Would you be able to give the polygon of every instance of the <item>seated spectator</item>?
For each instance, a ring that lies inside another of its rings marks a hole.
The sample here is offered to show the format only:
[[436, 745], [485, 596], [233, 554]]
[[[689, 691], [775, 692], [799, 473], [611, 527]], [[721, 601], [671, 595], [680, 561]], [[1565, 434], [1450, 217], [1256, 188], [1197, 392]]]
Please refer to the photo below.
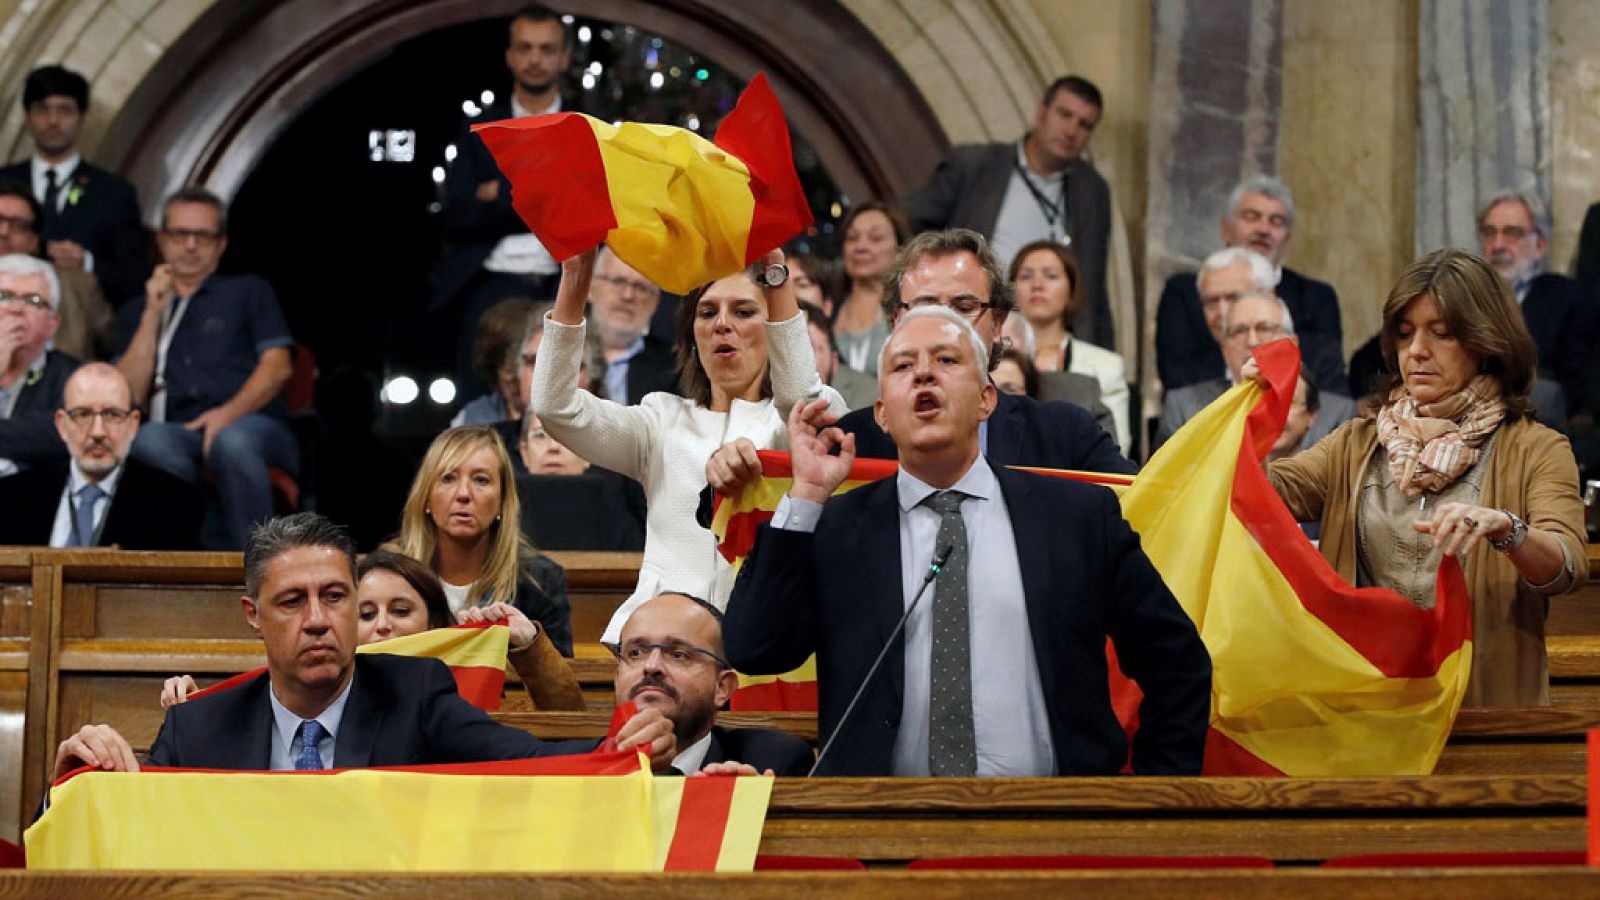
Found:
[[1070, 328], [1084, 300], [1074, 251], [1054, 241], [1036, 241], [1023, 246], [1011, 264], [1010, 275], [1020, 315], [1011, 317], [1028, 321], [1034, 332], [1036, 349], [1031, 359], [1039, 372], [1067, 371], [1090, 376], [1098, 382], [1101, 401], [1109, 408], [1114, 420], [1114, 434], [1124, 455], [1132, 450], [1131, 399], [1124, 361], [1118, 354], [1086, 341], [1075, 340]]
[[[114, 348], [114, 316], [94, 275], [81, 269], [56, 269], [61, 294], [57, 303], [60, 324], [52, 340], [55, 348], [84, 361], [108, 358]], [[38, 224], [42, 218], [41, 207], [29, 190], [18, 185], [0, 183], [0, 255], [16, 253], [37, 257], [42, 256]]]
[[1015, 349], [1009, 348], [1001, 351], [991, 373], [991, 379], [999, 391], [1008, 394], [1026, 396], [1036, 400], [1039, 396], [1039, 373], [1032, 360], [1024, 353]]
[[[169, 707], [147, 758], [148, 765], [233, 770], [308, 770], [501, 760], [587, 752], [592, 742], [546, 742], [494, 721], [460, 697], [448, 669], [438, 660], [383, 654], [356, 654], [358, 611], [353, 544], [339, 527], [311, 512], [270, 521], [253, 534], [245, 555], [246, 592], [241, 602], [247, 623], [261, 634], [267, 655], [267, 675], [227, 690]], [[103, 770], [138, 771], [139, 765], [128, 742], [109, 725], [86, 725], [58, 747], [54, 779], [84, 764]], [[665, 766], [676, 753], [671, 724], [656, 710], [646, 709], [624, 724], [617, 736], [619, 749], [648, 748], [656, 765]]]
[[[1256, 346], [1286, 337], [1298, 341], [1292, 317], [1282, 299], [1270, 294], [1249, 294], [1224, 307], [1222, 318], [1223, 340], [1222, 349], [1227, 367], [1227, 376], [1169, 391], [1164, 399], [1156, 446], [1164, 444], [1182, 425], [1239, 381], [1241, 371]], [[1354, 405], [1347, 397], [1319, 392], [1318, 407], [1315, 418], [1299, 441], [1305, 447], [1312, 446], [1354, 415]]]
[[451, 420], [451, 427], [463, 425], [492, 425], [500, 421], [520, 421], [524, 405], [519, 387], [518, 364], [515, 354], [518, 340], [523, 337], [526, 323], [535, 303], [526, 299], [513, 298], [498, 303], [486, 311], [478, 322], [472, 357], [473, 368], [485, 384], [493, 386], [490, 391], [466, 403]]
[[656, 392], [675, 393], [679, 390], [672, 347], [650, 335], [651, 320], [661, 301], [661, 290], [607, 247], [601, 247], [596, 263], [589, 301], [596, 325], [595, 330], [605, 364], [604, 387], [606, 397], [624, 405], [638, 405], [648, 394]]
[[518, 451], [527, 467], [517, 475], [517, 491], [522, 505], [522, 530], [539, 546], [553, 550], [638, 552], [644, 548], [648, 503], [643, 489], [636, 481], [587, 462], [550, 436], [536, 417], [530, 413], [525, 416], [525, 431]]
[[138, 294], [151, 269], [146, 254], [146, 238], [136, 192], [128, 182], [81, 159], [77, 141], [89, 106], [89, 85], [81, 75], [54, 64], [31, 71], [22, 88], [24, 123], [35, 149], [30, 160], [0, 168], [0, 182], [30, 186], [42, 213], [38, 235], [44, 255], [59, 271], [90, 273], [98, 280], [103, 296], [119, 307]]
[[875, 372], [877, 356], [889, 332], [889, 325], [883, 314], [883, 279], [893, 265], [898, 248], [910, 238], [911, 230], [903, 214], [891, 206], [878, 200], [852, 207], [843, 219], [839, 231], [843, 236], [843, 282], [840, 299], [833, 313], [833, 337], [842, 362], [850, 368], [866, 373]]
[[226, 209], [220, 198], [201, 188], [184, 188], [170, 196], [164, 208], [159, 244], [165, 262], [150, 276], [144, 295], [123, 305], [119, 314], [119, 367], [132, 383], [136, 404], [149, 410], [133, 449], [134, 457], [198, 486], [214, 478], [224, 533], [207, 536], [206, 545], [214, 549], [240, 549], [254, 526], [272, 516], [273, 506], [269, 467], [296, 474], [300, 458], [296, 438], [286, 421], [287, 407], [280, 395], [292, 374], [292, 339], [270, 284], [253, 274], [227, 277], [215, 273], [228, 244]]
[[807, 330], [818, 373], [823, 382], [839, 392], [849, 409], [868, 407], [877, 397], [877, 382], [874, 376], [840, 364], [839, 355], [826, 313], [818, 306], [802, 302], [801, 307], [807, 318]]
[[839, 293], [839, 282], [842, 275], [842, 268], [838, 261], [813, 253], [786, 253], [786, 264], [790, 270], [790, 280], [794, 287], [797, 301], [803, 305], [809, 304], [821, 310], [830, 322], [836, 305], [835, 299]]
[[[853, 438], [834, 428], [835, 417], [820, 401], [799, 406], [789, 420], [794, 481], [742, 566], [723, 626], [729, 661], [742, 672], [767, 675], [789, 671], [816, 654], [820, 734], [835, 743], [818, 769], [829, 775], [971, 777], [1115, 774], [1130, 762], [1130, 743], [1111, 708], [1105, 657], [1109, 637], [1121, 667], [1143, 690], [1130, 766], [1139, 775], [1199, 774], [1210, 717], [1211, 667], [1205, 645], [1122, 517], [1116, 496], [1103, 487], [993, 466], [980, 451], [979, 425], [998, 404], [988, 377], [987, 342], [954, 310], [934, 306], [902, 315], [883, 355], [877, 415], [901, 449], [898, 474], [835, 496], [855, 459]], [[938, 578], [906, 624], [903, 641], [889, 639], [931, 570]], [[874, 658], [885, 645], [893, 655], [883, 677], [867, 680]], [[845, 707], [862, 686], [860, 706], [846, 722]]]
[[[438, 577], [416, 560], [391, 551], [378, 550], [363, 556], [356, 569], [358, 612], [357, 645], [364, 645], [457, 625]], [[587, 708], [580, 687], [569, 664], [559, 654], [545, 632], [509, 603], [469, 608], [461, 618], [467, 622], [506, 622], [511, 632], [508, 655], [536, 709], [583, 710]], [[165, 681], [160, 699], [162, 708], [185, 702], [199, 687], [190, 675], [175, 676]]]
[[670, 768], [688, 776], [715, 765], [715, 771], [788, 776], [807, 776], [815, 758], [808, 742], [776, 730], [761, 728], [729, 728], [715, 724], [717, 711], [725, 706], [740, 682], [724, 656], [720, 610], [705, 601], [685, 594], [666, 592], [639, 606], [623, 627], [614, 682], [616, 703], [632, 701], [641, 709], [657, 709], [672, 722], [678, 750]]
[[1290, 409], [1280, 436], [1267, 455], [1268, 462], [1293, 455], [1316, 441], [1305, 441], [1316, 420], [1321, 404], [1320, 392], [1311, 379], [1302, 371], [1297, 382]]
[[780, 446], [784, 430], [782, 412], [803, 397], [824, 397], [842, 413], [845, 404], [834, 390], [822, 384], [815, 368], [803, 318], [780, 268], [782, 256], [775, 250], [761, 263], [781, 284], [757, 283], [757, 266], [695, 289], [679, 305], [676, 352], [683, 396], [651, 393], [637, 408], [598, 398], [576, 387], [585, 334], [584, 302], [595, 263], [593, 251], [566, 260], [555, 307], [548, 316], [534, 374], [531, 407], [549, 433], [586, 460], [640, 482], [649, 500], [644, 559], [635, 591], [613, 616], [601, 640], [615, 645], [622, 626], [633, 610], [671, 585], [700, 587], [715, 606], [725, 604], [734, 573], [716, 551], [714, 535], [695, 520], [707, 460], [722, 443], [745, 437], [752, 447]]
[[62, 404], [65, 383], [80, 361], [48, 346], [61, 321], [55, 309], [61, 291], [52, 265], [21, 253], [0, 256], [0, 478], [14, 473], [21, 467], [62, 460], [67, 453], [52, 425], [52, 415]]
[[[1374, 414], [1386, 398], [1377, 393], [1384, 383], [1385, 375], [1380, 337], [1375, 335], [1352, 355], [1350, 363], [1350, 386], [1353, 391], [1360, 391], [1351, 395], [1355, 400], [1357, 417], [1366, 417]], [[1528, 395], [1529, 413], [1546, 427], [1567, 434], [1569, 419], [1568, 401], [1560, 384], [1542, 376], [1535, 378]]]
[[573, 655], [570, 610], [562, 567], [537, 551], [520, 530], [521, 512], [509, 453], [496, 433], [486, 426], [462, 426], [445, 431], [432, 442], [412, 484], [403, 512], [399, 536], [385, 547], [426, 564], [439, 578], [453, 612], [459, 615], [471, 607], [507, 602], [541, 626], [564, 657]]
[[196, 547], [203, 515], [198, 489], [162, 471], [127, 457], [139, 427], [140, 414], [131, 404], [131, 390], [120, 371], [102, 362], [79, 367], [68, 379], [53, 424], [71, 459], [41, 463], [0, 481], [0, 544], [70, 547], [110, 546], [133, 550], [181, 550]]
[[[1094, 377], [1076, 372], [1058, 371], [1040, 372], [1035, 368], [1039, 388], [1033, 399], [1050, 402], [1064, 402], [1079, 406], [1092, 413], [1098, 425], [1109, 434], [1115, 434], [1115, 420], [1110, 410], [1102, 401], [1100, 384]], [[1038, 352], [1035, 333], [1027, 318], [1021, 315], [1007, 315], [1001, 330], [1003, 347], [1016, 350], [1032, 361]], [[992, 353], [996, 361], [1003, 355], [997, 347]]]
[[[1227, 291], [1210, 279], [1203, 292], [1194, 273], [1180, 273], [1169, 278], [1162, 292], [1157, 314], [1156, 337], [1157, 368], [1166, 391], [1225, 375], [1224, 362], [1217, 348], [1221, 338], [1214, 326], [1221, 309], [1210, 306], [1218, 297], [1271, 291], [1283, 300], [1300, 329], [1303, 364], [1326, 393], [1339, 393], [1345, 382], [1340, 314], [1336, 293], [1330, 285], [1306, 277], [1283, 265], [1294, 222], [1293, 196], [1282, 182], [1269, 176], [1255, 176], [1240, 183], [1231, 193], [1220, 231], [1226, 248], [1250, 250], [1266, 260], [1265, 272], [1252, 263], [1252, 283], [1230, 277]], [[1203, 269], [1221, 269], [1224, 258], [1214, 253]]]

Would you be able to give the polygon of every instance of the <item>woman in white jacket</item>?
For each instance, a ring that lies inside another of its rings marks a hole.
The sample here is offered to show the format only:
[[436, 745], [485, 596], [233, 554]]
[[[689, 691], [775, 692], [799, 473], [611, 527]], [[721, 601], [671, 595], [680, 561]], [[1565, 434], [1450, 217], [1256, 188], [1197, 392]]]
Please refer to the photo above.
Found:
[[708, 458], [725, 443], [743, 437], [759, 448], [779, 448], [786, 435], [786, 415], [798, 400], [826, 397], [833, 411], [842, 415], [847, 409], [838, 394], [819, 380], [805, 322], [788, 283], [766, 288], [759, 275], [784, 259], [776, 250], [752, 268], [695, 289], [679, 302], [675, 344], [682, 396], [653, 392], [634, 406], [624, 406], [576, 388], [585, 343], [584, 310], [596, 257], [592, 250], [565, 262], [554, 308], [547, 316], [534, 370], [530, 403], [548, 433], [587, 461], [638, 480], [649, 500], [643, 561], [635, 591], [615, 613], [601, 640], [617, 644], [623, 623], [637, 606], [664, 591], [685, 592], [725, 608], [735, 573], [717, 551], [713, 535], [695, 521]]

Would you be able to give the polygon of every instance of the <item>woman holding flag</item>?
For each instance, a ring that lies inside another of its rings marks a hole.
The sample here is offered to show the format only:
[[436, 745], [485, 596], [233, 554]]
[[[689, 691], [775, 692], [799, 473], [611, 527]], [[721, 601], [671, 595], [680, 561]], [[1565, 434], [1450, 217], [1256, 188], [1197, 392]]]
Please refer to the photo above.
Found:
[[[1384, 305], [1380, 339], [1386, 371], [1373, 400], [1377, 416], [1351, 421], [1312, 448], [1267, 467], [1272, 484], [1298, 520], [1322, 522], [1320, 550], [1341, 576], [1354, 585], [1388, 587], [1426, 610], [1434, 605], [1436, 573], [1443, 556], [1460, 557], [1473, 605], [1472, 671], [1465, 702], [1467, 706], [1523, 707], [1550, 703], [1544, 637], [1548, 597], [1570, 590], [1588, 577], [1576, 462], [1567, 439], [1535, 421], [1527, 399], [1536, 375], [1537, 353], [1515, 299], [1493, 268], [1473, 254], [1447, 248], [1425, 256], [1406, 269]], [[1259, 377], [1253, 360], [1243, 375]]]
[[758, 448], [775, 448], [785, 439], [785, 414], [801, 398], [826, 397], [834, 413], [847, 411], [841, 396], [822, 383], [816, 371], [805, 319], [800, 312], [779, 251], [770, 252], [755, 266], [693, 289], [678, 305], [675, 350], [683, 396], [652, 393], [635, 406], [622, 406], [577, 388], [577, 373], [585, 344], [585, 310], [596, 252], [590, 249], [565, 261], [554, 309], [548, 314], [533, 377], [531, 407], [550, 434], [586, 460], [639, 481], [649, 500], [644, 557], [635, 591], [613, 617], [601, 640], [615, 645], [623, 623], [636, 607], [664, 590], [679, 590], [710, 598], [718, 608], [726, 607], [734, 572], [717, 551], [714, 535], [695, 521], [701, 490], [706, 486], [705, 463], [724, 443], [746, 437]]

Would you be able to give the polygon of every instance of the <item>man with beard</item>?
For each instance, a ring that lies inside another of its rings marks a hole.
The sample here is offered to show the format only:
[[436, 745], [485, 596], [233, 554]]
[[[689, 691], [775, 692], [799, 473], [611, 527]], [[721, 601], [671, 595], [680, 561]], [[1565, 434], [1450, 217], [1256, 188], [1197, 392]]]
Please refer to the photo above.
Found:
[[136, 550], [177, 550], [194, 548], [202, 517], [197, 491], [179, 479], [127, 457], [141, 420], [126, 378], [115, 367], [100, 362], [79, 367], [66, 382], [62, 407], [55, 412], [55, 427], [70, 456], [70, 462], [45, 463], [0, 481], [0, 544], [70, 547], [113, 546]]
[[678, 749], [671, 768], [687, 776], [711, 767], [709, 772], [805, 776], [815, 759], [810, 745], [800, 739], [771, 729], [732, 729], [714, 725], [716, 713], [738, 687], [738, 677], [724, 657], [720, 611], [709, 603], [685, 594], [664, 592], [637, 608], [622, 628], [614, 686], [618, 703], [634, 701], [641, 710], [657, 708], [673, 723]]
[[481, 139], [470, 131], [478, 123], [559, 112], [563, 109], [559, 85], [571, 62], [570, 40], [559, 14], [537, 3], [520, 10], [511, 20], [505, 61], [514, 81], [509, 98], [497, 99], [465, 123], [454, 144], [459, 154], [448, 168], [440, 217], [441, 233], [450, 246], [433, 274], [431, 310], [438, 311], [454, 305], [458, 345], [456, 355], [457, 372], [465, 382], [476, 380], [469, 366], [478, 317], [498, 302], [511, 297], [551, 300], [559, 280], [559, 264], [519, 218], [512, 205], [510, 187]]

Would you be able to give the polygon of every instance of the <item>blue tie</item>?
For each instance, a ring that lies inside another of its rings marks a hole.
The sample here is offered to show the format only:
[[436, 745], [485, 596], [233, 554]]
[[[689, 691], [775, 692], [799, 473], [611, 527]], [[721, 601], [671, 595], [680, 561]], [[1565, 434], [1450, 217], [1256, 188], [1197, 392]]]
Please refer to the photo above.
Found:
[[320, 770], [325, 768], [318, 749], [324, 730], [320, 723], [314, 720], [303, 720], [298, 731], [302, 745], [295, 762], [295, 770]]
[[80, 489], [74, 514], [74, 522], [70, 546], [87, 547], [94, 545], [95, 519], [94, 511], [97, 501], [105, 495], [105, 491], [96, 484], [91, 483]]

